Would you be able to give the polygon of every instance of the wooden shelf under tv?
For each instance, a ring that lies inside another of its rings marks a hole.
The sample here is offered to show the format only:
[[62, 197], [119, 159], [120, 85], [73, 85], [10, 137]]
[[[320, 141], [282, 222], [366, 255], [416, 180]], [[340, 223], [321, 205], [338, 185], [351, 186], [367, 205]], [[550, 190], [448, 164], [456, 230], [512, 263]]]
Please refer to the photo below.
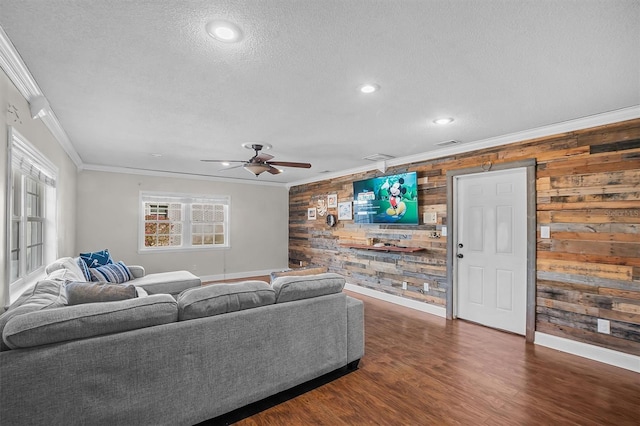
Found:
[[376, 251], [393, 252], [399, 252], [408, 253], [417, 252], [425, 250], [424, 248], [412, 247], [387, 246], [376, 247], [371, 245], [349, 244], [341, 244], [342, 247], [357, 249], [366, 250]]

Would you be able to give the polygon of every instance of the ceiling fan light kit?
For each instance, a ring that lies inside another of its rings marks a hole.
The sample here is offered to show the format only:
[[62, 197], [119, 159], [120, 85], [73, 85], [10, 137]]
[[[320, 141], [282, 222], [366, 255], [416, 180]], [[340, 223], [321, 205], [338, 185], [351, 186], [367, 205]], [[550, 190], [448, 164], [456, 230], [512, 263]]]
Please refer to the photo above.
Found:
[[256, 176], [258, 176], [262, 173], [268, 170], [269, 170], [269, 166], [268, 166], [264, 164], [254, 164], [248, 163], [243, 166], [245, 170], [247, 170]]

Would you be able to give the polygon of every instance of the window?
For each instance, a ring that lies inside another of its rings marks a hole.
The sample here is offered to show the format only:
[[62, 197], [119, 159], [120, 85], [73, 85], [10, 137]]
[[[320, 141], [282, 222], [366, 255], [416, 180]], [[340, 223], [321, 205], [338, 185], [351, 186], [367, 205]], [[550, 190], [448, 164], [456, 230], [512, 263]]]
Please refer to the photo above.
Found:
[[57, 241], [56, 228], [56, 184], [57, 170], [45, 157], [15, 130], [10, 128], [10, 138], [8, 186], [9, 190], [8, 217], [10, 223], [8, 231], [9, 280], [12, 291], [18, 287], [26, 287], [30, 278], [40, 272], [44, 265], [55, 258]]
[[229, 247], [229, 196], [204, 196], [185, 194], [171, 194], [151, 192], [141, 192], [141, 220], [139, 244], [139, 251], [158, 251], [205, 248], [224, 248]]

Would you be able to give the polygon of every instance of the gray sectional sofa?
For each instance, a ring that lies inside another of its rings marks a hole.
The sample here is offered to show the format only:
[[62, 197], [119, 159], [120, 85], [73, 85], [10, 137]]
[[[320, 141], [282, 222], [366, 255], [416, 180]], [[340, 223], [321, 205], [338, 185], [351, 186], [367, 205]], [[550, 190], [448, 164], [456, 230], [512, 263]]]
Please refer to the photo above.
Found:
[[[175, 297], [168, 294], [153, 294], [120, 301], [65, 305], [65, 280], [45, 280], [39, 296], [49, 307], [11, 316], [2, 329], [4, 349], [0, 354], [0, 423], [9, 425], [191, 425], [216, 417], [346, 366], [355, 367], [364, 353], [364, 317], [362, 302], [343, 294], [344, 278], [331, 273], [300, 277], [280, 277], [270, 284], [258, 281], [187, 288]], [[168, 284], [163, 291], [176, 293]], [[37, 303], [37, 300], [23, 300], [23, 304]]]

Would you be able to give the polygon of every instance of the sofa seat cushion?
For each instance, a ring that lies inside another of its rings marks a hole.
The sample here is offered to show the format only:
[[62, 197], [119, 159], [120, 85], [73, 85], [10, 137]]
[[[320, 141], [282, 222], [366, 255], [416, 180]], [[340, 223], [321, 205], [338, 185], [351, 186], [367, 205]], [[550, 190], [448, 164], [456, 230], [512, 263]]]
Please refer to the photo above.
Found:
[[179, 321], [211, 316], [269, 305], [275, 304], [275, 292], [267, 282], [251, 280], [237, 283], [219, 284], [213, 284], [202, 287], [185, 290], [178, 297], [178, 313]]
[[178, 314], [177, 304], [173, 297], [165, 294], [114, 302], [92, 303], [37, 311], [15, 316], [6, 323], [2, 335], [4, 342], [10, 349], [25, 348], [128, 331], [141, 328], [176, 322]]
[[[64, 307], [67, 302], [66, 293], [63, 281], [55, 280], [41, 280], [35, 284], [32, 290], [24, 293], [5, 313], [0, 316], [0, 334], [3, 333], [7, 323], [13, 318], [30, 313], [47, 309]], [[8, 350], [9, 348], [2, 340], [0, 343], [0, 350]]]
[[272, 282], [272, 287], [276, 293], [276, 303], [280, 303], [316, 297], [330, 294], [342, 292], [345, 284], [345, 279], [341, 275], [333, 273], [323, 273], [323, 274], [300, 276], [285, 276], [277, 278]]
[[149, 294], [171, 294], [176, 295], [185, 290], [194, 287], [200, 287], [201, 283], [200, 278], [187, 271], [172, 271], [167, 272], [147, 274], [143, 277], [137, 278], [131, 283], [137, 286], [143, 287]]
[[68, 305], [74, 305], [88, 303], [93, 303], [124, 300], [135, 298], [137, 295], [135, 286], [129, 285], [112, 284], [105, 282], [71, 282], [66, 284], [66, 290]]

